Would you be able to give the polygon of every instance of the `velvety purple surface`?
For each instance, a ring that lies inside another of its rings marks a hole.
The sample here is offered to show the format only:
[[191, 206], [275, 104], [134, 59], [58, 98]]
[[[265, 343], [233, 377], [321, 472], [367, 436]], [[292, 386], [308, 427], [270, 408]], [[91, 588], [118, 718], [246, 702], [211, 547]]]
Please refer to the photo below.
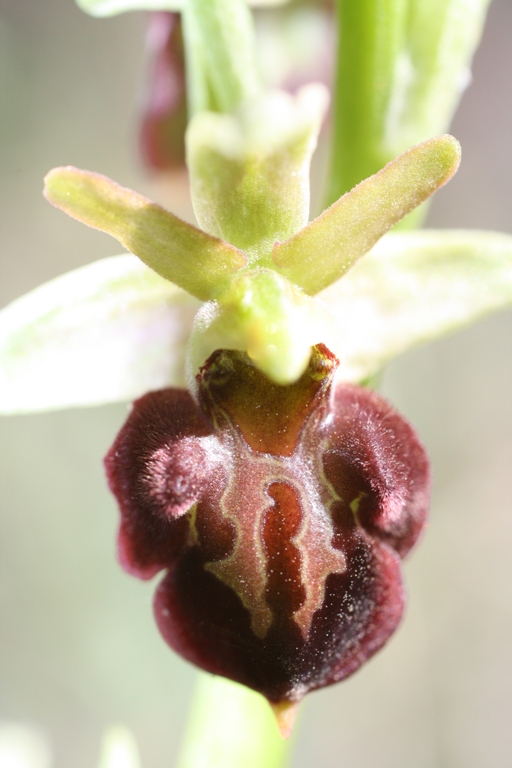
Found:
[[309, 369], [297, 383], [287, 388], [270, 383], [241, 352], [215, 352], [198, 376], [198, 402], [185, 390], [169, 389], [149, 394], [137, 401], [106, 459], [107, 477], [122, 510], [118, 553], [124, 569], [144, 579], [163, 569], [167, 572], [157, 591], [154, 610], [165, 641], [186, 659], [211, 672], [239, 681], [263, 693], [271, 702], [299, 700], [306, 692], [346, 678], [385, 643], [401, 619], [404, 601], [400, 561], [416, 541], [425, 521], [429, 495], [429, 469], [427, 457], [411, 426], [380, 396], [364, 388], [333, 383], [337, 361], [325, 347], [316, 347]]

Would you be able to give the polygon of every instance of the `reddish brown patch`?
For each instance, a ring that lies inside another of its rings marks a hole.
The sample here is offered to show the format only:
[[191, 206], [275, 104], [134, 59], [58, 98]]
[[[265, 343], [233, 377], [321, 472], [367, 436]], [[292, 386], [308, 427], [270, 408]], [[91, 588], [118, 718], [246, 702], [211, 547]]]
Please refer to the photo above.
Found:
[[299, 531], [302, 520], [302, 512], [300, 500], [295, 489], [285, 483], [273, 482], [266, 491], [275, 503], [268, 509], [265, 515], [263, 530], [263, 541], [266, 558], [266, 602], [272, 610], [275, 620], [284, 615], [288, 617], [300, 608], [305, 599], [305, 589], [301, 582], [301, 558], [299, 548], [293, 543], [293, 539]]
[[221, 413], [227, 414], [232, 426], [239, 430], [247, 443], [253, 450], [280, 456], [291, 456], [296, 448], [300, 432], [310, 413], [315, 409], [325, 390], [329, 388], [331, 375], [339, 361], [321, 344], [313, 354], [310, 366], [299, 380], [292, 385], [284, 386], [273, 383], [253, 364], [245, 353], [234, 351], [219, 351], [213, 354], [198, 376], [200, 386], [199, 395], [204, 408], [220, 426], [224, 426]]

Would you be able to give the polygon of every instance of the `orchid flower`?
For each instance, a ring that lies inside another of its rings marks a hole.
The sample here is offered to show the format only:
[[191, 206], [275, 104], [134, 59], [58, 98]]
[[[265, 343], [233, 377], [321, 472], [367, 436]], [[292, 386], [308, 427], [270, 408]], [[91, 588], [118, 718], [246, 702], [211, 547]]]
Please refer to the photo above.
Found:
[[[116, 238], [129, 253], [101, 261], [57, 279], [0, 312], [0, 407], [4, 414], [136, 398], [131, 413], [105, 459], [108, 482], [120, 505], [119, 558], [125, 570], [145, 580], [165, 570], [155, 598], [155, 614], [161, 634], [170, 646], [201, 668], [252, 687], [270, 700], [283, 734], [289, 734], [296, 706], [307, 692], [344, 679], [381, 648], [400, 622], [404, 601], [400, 562], [420, 537], [428, 509], [430, 476], [427, 456], [411, 425], [367, 385], [390, 359], [418, 343], [434, 338], [512, 301], [512, 238], [494, 233], [389, 231], [454, 176], [461, 159], [456, 139], [446, 134], [413, 145], [336, 199], [319, 217], [310, 221], [309, 165], [329, 102], [325, 86], [311, 83], [295, 95], [261, 88], [249, 65], [236, 69], [230, 61], [227, 89], [217, 85], [218, 70], [209, 72], [218, 110], [205, 107], [212, 94], [198, 85], [186, 136], [187, 163], [197, 227], [182, 221], [161, 206], [99, 174], [71, 167], [55, 168], [45, 179], [46, 199], [71, 216]], [[192, 0], [184, 9], [188, 39], [200, 33], [199, 5], [206, 16], [220, 6]], [[247, 8], [233, 4], [244, 20]]]

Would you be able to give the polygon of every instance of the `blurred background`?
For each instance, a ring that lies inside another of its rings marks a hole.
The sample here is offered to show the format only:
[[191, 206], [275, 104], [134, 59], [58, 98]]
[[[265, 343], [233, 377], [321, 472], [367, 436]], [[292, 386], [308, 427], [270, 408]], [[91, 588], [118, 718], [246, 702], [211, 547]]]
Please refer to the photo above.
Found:
[[[387, 648], [349, 681], [310, 696], [304, 705], [291, 762], [292, 768], [455, 768], [510, 767], [512, 755], [512, 311], [496, 315], [459, 334], [406, 355], [387, 369], [383, 393], [414, 423], [430, 453], [434, 470], [434, 494], [430, 525], [423, 543], [405, 567], [410, 603], [404, 623]], [[114, 557], [117, 509], [105, 486], [101, 460], [126, 416], [127, 405], [4, 418], [0, 423], [0, 724], [17, 723], [36, 729], [50, 749], [49, 768], [96, 768], [104, 729], [119, 722], [131, 729], [138, 743], [144, 768], [170, 768], [178, 751], [196, 672], [166, 648], [153, 623], [151, 606], [154, 583], [144, 584], [123, 574]], [[143, 84], [145, 18], [138, 12], [100, 21], [83, 15], [70, 0], [0, 0], [0, 307], [46, 280], [96, 259], [120, 252], [114, 240], [81, 226], [49, 206], [41, 197], [42, 177], [52, 166], [69, 164], [100, 171], [190, 217], [185, 177], [177, 175], [171, 184], [147, 176], [137, 153], [137, 111]], [[455, 180], [436, 196], [428, 226], [486, 228], [512, 232], [512, 2], [493, 0], [481, 47], [474, 60], [473, 79], [451, 128], [463, 146], [463, 163]]]

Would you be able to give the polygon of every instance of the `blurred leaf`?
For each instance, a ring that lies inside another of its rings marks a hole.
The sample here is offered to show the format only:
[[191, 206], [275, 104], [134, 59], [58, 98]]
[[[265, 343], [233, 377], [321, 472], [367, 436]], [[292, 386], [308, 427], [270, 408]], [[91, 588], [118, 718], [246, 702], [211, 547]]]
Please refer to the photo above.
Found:
[[45, 181], [45, 196], [51, 203], [79, 221], [111, 235], [158, 274], [200, 299], [205, 300], [212, 298], [237, 271], [246, 264], [246, 257], [241, 252], [229, 245], [184, 222], [158, 205], [128, 189], [124, 188], [102, 175], [70, 167], [54, 169], [47, 174]]
[[185, 350], [199, 302], [152, 271], [130, 254], [101, 260], [57, 278], [17, 300], [0, 312], [0, 413], [36, 411], [133, 399], [148, 391], [167, 386], [184, 386]]
[[[91, 15], [99, 17], [110, 16], [129, 11], [156, 11], [160, 10], [169, 11], [181, 11], [187, 3], [187, 0], [76, 0], [78, 7]], [[255, 0], [249, 5], [260, 6], [282, 5], [290, 0]]]
[[245, 687], [220, 677], [207, 676], [204, 672], [200, 676], [192, 707], [191, 718], [188, 725], [182, 750], [177, 763], [177, 768], [251, 768], [283, 768], [289, 745], [279, 735], [275, 720], [268, 702], [259, 694]]
[[314, 294], [337, 280], [397, 222], [448, 181], [457, 170], [460, 160], [460, 146], [453, 137], [446, 135], [425, 142], [409, 150], [388, 164], [375, 175], [365, 180], [335, 203], [304, 229], [284, 243], [277, 243], [274, 248], [273, 259], [277, 270], [310, 294]]
[[110, 727], [106, 732], [104, 736], [99, 766], [98, 768], [141, 768], [141, 764], [137, 744], [134, 736], [126, 727], [118, 725]]
[[269, 266], [274, 240], [286, 240], [307, 224], [309, 213], [309, 166], [328, 99], [327, 91], [322, 85], [311, 85], [302, 89], [295, 97], [278, 90], [246, 105], [234, 116], [209, 112], [197, 114], [190, 123], [187, 134], [187, 162], [191, 176], [191, 187], [194, 209], [199, 225], [212, 235], [219, 237], [243, 250], [251, 260]]
[[40, 728], [25, 723], [2, 720], [0, 724], [0, 767], [5, 768], [50, 768], [53, 764], [52, 751], [47, 733]]
[[337, 330], [336, 346], [333, 350], [341, 359], [340, 378], [354, 382], [364, 381], [398, 355], [417, 344], [437, 338], [473, 322], [484, 315], [512, 304], [512, 236], [493, 232], [462, 230], [425, 230], [414, 233], [388, 234], [338, 282], [318, 295], [333, 316]]
[[481, 37], [490, 0], [416, 0], [408, 2], [407, 30], [405, 47], [395, 64], [392, 98], [388, 106], [388, 121], [386, 139], [392, 151], [398, 152], [404, 147], [445, 130], [452, 118], [461, 96], [471, 81], [471, 59]]
[[162, 10], [175, 11], [180, 11], [186, 0], [76, 0], [78, 7], [91, 15], [101, 17], [115, 15], [123, 12], [139, 10], [152, 11]]

